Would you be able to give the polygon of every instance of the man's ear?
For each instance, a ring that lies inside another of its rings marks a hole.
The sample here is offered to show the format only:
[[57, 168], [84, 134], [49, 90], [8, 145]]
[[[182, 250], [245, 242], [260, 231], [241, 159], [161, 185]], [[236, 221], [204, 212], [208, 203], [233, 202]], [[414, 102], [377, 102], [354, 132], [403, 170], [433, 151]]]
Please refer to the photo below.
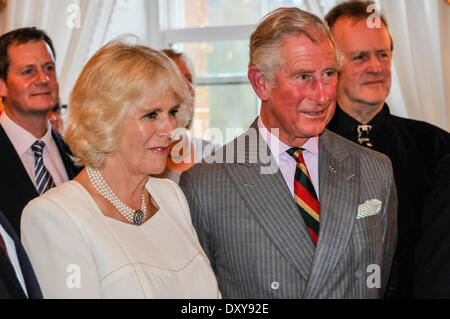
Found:
[[270, 82], [263, 73], [259, 70], [257, 66], [251, 66], [248, 70], [248, 78], [255, 92], [259, 98], [263, 101], [269, 100], [268, 99], [270, 95]]
[[6, 97], [7, 95], [7, 88], [5, 80], [1, 79], [0, 80], [0, 97]]

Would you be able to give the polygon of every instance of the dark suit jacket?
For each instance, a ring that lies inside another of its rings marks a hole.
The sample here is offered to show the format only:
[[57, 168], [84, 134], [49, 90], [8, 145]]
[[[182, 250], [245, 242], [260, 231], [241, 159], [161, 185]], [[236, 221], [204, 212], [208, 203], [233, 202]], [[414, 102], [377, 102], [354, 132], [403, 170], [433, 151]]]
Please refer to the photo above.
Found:
[[421, 236], [418, 241], [415, 258], [414, 295], [417, 298], [450, 298], [450, 153], [440, 161], [438, 167], [434, 176], [433, 185], [425, 195], [425, 207], [423, 211], [421, 228], [420, 232]]
[[[42, 294], [37, 281], [34, 271], [23, 247], [20, 242], [19, 238], [1, 211], [0, 212], [0, 223], [13, 240], [15, 245], [17, 255], [29, 298], [38, 299], [42, 299]], [[26, 298], [22, 288], [18, 280], [13, 267], [8, 258], [4, 253], [2, 249], [0, 249], [0, 299], [21, 298]]]
[[[20, 234], [20, 220], [23, 209], [29, 201], [38, 196], [38, 193], [13, 145], [9, 139], [1, 125], [0, 126], [0, 167], [2, 174], [0, 181], [0, 208], [17, 234]], [[74, 166], [69, 156], [71, 153], [68, 147], [64, 142], [62, 138], [56, 131], [52, 131], [52, 135], [55, 141], [62, 158], [69, 179], [73, 179], [78, 174], [81, 169]]]

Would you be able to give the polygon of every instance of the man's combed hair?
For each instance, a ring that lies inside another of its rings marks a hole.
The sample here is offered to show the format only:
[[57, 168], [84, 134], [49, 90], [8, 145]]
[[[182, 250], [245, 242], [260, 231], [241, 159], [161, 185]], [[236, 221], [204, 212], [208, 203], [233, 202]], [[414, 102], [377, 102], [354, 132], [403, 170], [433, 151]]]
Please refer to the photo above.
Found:
[[[356, 21], [360, 21], [369, 18], [374, 12], [368, 7], [376, 3], [372, 1], [350, 0], [339, 4], [332, 8], [324, 18], [328, 25], [328, 26], [332, 32], [334, 27], [337, 20], [341, 17], [348, 17], [353, 19]], [[388, 31], [388, 24], [385, 17], [380, 14], [379, 16], [382, 22]], [[393, 41], [391, 35], [389, 34], [391, 42], [391, 50], [393, 50]]]
[[0, 78], [6, 81], [10, 62], [8, 54], [8, 50], [11, 45], [24, 44], [31, 42], [45, 41], [49, 46], [53, 54], [53, 57], [56, 58], [55, 50], [51, 39], [45, 32], [34, 27], [27, 27], [10, 31], [0, 37]]
[[289, 8], [278, 8], [267, 15], [261, 20], [252, 34], [250, 40], [250, 57], [249, 66], [257, 66], [262, 73], [269, 79], [272, 80], [275, 73], [284, 62], [279, 48], [284, 36], [289, 35], [302, 34], [308, 37], [312, 42], [317, 43], [328, 38], [334, 46], [334, 41], [327, 26], [323, 20], [312, 14], [295, 7]]

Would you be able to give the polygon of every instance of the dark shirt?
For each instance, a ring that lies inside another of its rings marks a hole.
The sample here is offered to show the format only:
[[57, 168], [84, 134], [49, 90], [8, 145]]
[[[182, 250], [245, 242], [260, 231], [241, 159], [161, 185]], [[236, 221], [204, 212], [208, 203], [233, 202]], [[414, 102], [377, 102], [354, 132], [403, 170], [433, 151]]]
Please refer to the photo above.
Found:
[[416, 262], [415, 267], [414, 294], [416, 298], [450, 298], [450, 153], [440, 161], [435, 176], [434, 174], [433, 185], [426, 193], [425, 201], [427, 204], [424, 209], [420, 234], [416, 249], [415, 258]]
[[[397, 249], [391, 272], [389, 287], [386, 294], [386, 298], [412, 298], [413, 278], [414, 250], [420, 230], [421, 214], [424, 201], [422, 196], [431, 183], [431, 179], [439, 159], [450, 152], [450, 134], [442, 129], [424, 122], [398, 117], [391, 114], [386, 103], [382, 109], [368, 124], [372, 126], [369, 136], [373, 149], [387, 155], [392, 161], [398, 196], [398, 238]], [[352, 141], [357, 142], [358, 138], [357, 128], [360, 123], [346, 113], [337, 104], [335, 114], [326, 128]]]

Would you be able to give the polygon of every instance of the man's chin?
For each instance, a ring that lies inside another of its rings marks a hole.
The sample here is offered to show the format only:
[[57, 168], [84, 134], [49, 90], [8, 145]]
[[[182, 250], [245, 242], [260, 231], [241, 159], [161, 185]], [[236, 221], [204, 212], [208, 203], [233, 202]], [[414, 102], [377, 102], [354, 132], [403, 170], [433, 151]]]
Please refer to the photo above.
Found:
[[46, 114], [51, 111], [54, 105], [45, 104], [43, 105], [34, 105], [29, 108], [30, 112], [38, 114]]
[[364, 92], [360, 97], [360, 100], [364, 102], [366, 104], [379, 105], [380, 103], [384, 103], [384, 102], [387, 97], [389, 92], [384, 89], [382, 90]]
[[299, 137], [304, 138], [310, 138], [315, 137], [320, 135], [325, 131], [326, 127], [324, 124], [323, 126], [312, 128], [308, 130], [303, 130], [299, 136]]

